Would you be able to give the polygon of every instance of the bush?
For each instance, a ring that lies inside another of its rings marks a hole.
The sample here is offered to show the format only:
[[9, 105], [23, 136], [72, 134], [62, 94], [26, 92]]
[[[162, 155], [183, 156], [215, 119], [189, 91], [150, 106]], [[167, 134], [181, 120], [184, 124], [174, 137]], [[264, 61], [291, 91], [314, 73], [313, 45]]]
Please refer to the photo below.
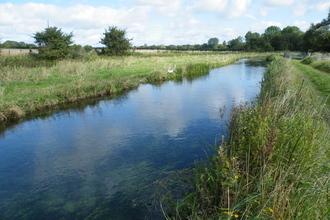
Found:
[[314, 60], [312, 57], [308, 57], [304, 59], [300, 62], [307, 65], [311, 64]]
[[56, 27], [50, 27], [45, 29], [45, 31], [36, 33], [32, 36], [35, 40], [35, 43], [37, 43], [39, 52], [38, 57], [42, 59], [50, 60], [54, 60], [62, 58], [66, 58], [68, 56], [72, 53], [70, 46], [73, 42], [72, 39], [73, 35], [72, 31], [70, 34], [66, 34]]
[[276, 59], [275, 55], [271, 54], [272, 55], [268, 55], [266, 58], [266, 61], [270, 62], [275, 60]]

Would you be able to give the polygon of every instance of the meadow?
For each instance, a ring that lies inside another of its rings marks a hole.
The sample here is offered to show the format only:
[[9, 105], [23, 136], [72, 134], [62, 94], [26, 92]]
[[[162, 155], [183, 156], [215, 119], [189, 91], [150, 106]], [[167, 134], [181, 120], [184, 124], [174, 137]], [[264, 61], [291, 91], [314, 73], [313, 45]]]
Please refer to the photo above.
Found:
[[[80, 100], [85, 99], [113, 94], [126, 90], [137, 88], [140, 83], [150, 83], [161, 82], [167, 80], [178, 80], [185, 78], [207, 73], [210, 69], [226, 65], [242, 58], [264, 56], [266, 55], [255, 53], [231, 53], [227, 54], [211, 53], [199, 53], [175, 52], [174, 53], [136, 54], [123, 57], [114, 57], [100, 56], [94, 53], [77, 59], [71, 59], [56, 61], [47, 61], [37, 60], [29, 55], [25, 55], [9, 57], [0, 57], [0, 121], [5, 121], [19, 119], [23, 118], [28, 115], [41, 113], [45, 110], [52, 108], [56, 108], [62, 104], [76, 102]], [[176, 64], [176, 70], [170, 73], [167, 71], [173, 68]]]
[[318, 71], [293, 60], [275, 57], [269, 66], [262, 82], [262, 90], [255, 103], [239, 103], [231, 108], [231, 117], [228, 123], [229, 138], [224, 138], [220, 144], [214, 146], [215, 154], [209, 156], [207, 160], [196, 162], [194, 173], [193, 184], [185, 184], [187, 193], [183, 200], [175, 200], [173, 194], [169, 193], [163, 198], [169, 208], [167, 219], [303, 219], [329, 219], [330, 193], [329, 195], [330, 181], [329, 147], [330, 139], [330, 114], [328, 102], [329, 91], [321, 82], [328, 82], [330, 74]]

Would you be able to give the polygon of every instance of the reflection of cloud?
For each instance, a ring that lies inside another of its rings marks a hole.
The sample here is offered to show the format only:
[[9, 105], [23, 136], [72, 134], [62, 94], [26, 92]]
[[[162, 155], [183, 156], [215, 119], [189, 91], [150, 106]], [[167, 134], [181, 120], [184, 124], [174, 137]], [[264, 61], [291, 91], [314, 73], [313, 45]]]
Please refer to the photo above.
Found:
[[[252, 92], [251, 86], [255, 86], [262, 74], [260, 69], [248, 68], [239, 61], [237, 64], [212, 70], [208, 76], [200, 77], [190, 82], [185, 80], [175, 87], [173, 82], [166, 82], [162, 86], [142, 85], [135, 91], [127, 94], [126, 98], [103, 101], [99, 102], [98, 106], [90, 106], [76, 110], [76, 112], [59, 113], [44, 120], [35, 120], [30, 126], [26, 126], [27, 133], [21, 141], [23, 147], [29, 146], [30, 151], [35, 154], [29, 158], [29, 164], [35, 164], [30, 168], [31, 175], [24, 179], [22, 185], [31, 185], [44, 193], [39, 198], [45, 203], [56, 203], [60, 207], [65, 205], [77, 208], [82, 200], [87, 201], [89, 205], [96, 204], [98, 196], [110, 196], [125, 188], [132, 190], [145, 183], [145, 176], [156, 170], [155, 166], [148, 166], [152, 162], [156, 163], [163, 158], [183, 156], [172, 149], [178, 147], [179, 151], [189, 149], [180, 146], [191, 143], [188, 139], [201, 133], [210, 122], [220, 129], [220, 122], [219, 109], [226, 105], [228, 111], [234, 96], [236, 103], [249, 100]], [[163, 166], [167, 162], [156, 164]], [[124, 184], [133, 184], [129, 187]]]

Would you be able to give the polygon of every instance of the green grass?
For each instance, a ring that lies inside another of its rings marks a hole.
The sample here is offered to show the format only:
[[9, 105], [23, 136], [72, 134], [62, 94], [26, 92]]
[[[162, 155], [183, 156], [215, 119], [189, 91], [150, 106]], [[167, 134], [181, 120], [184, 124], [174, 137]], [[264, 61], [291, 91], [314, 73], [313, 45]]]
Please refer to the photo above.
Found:
[[330, 73], [330, 61], [328, 58], [327, 60], [323, 60], [315, 61], [310, 64], [313, 68], [329, 73]]
[[310, 66], [299, 64], [301, 63], [297, 61], [293, 61], [293, 65], [301, 72], [303, 72], [305, 76], [309, 78], [309, 79], [313, 84], [316, 90], [321, 93], [324, 99], [329, 106], [330, 106], [330, 74], [316, 70], [317, 69], [312, 68], [314, 63], [326, 63], [321, 61], [320, 62], [316, 61], [314, 61]]
[[329, 149], [330, 137], [329, 133], [330, 123], [325, 116], [329, 110], [324, 104], [324, 97], [315, 89], [314, 82], [308, 79], [309, 72], [297, 69], [289, 60], [277, 57], [270, 65], [262, 83], [262, 90], [255, 104], [244, 103], [233, 106], [228, 127], [229, 137], [214, 147], [216, 154], [208, 156], [208, 160], [196, 163], [194, 185], [193, 190], [182, 199], [175, 200], [163, 198], [172, 208], [166, 216], [167, 219], [305, 219], [328, 219], [330, 215], [329, 205], [330, 201]]
[[[0, 63], [5, 64], [0, 66], [0, 120], [4, 121], [17, 118], [21, 118], [27, 115], [40, 112], [46, 108], [55, 108], [60, 104], [74, 102], [84, 99], [117, 93], [123, 90], [128, 90], [133, 88], [137, 88], [140, 83], [151, 82], [157, 82], [167, 80], [177, 80], [208, 73], [209, 69], [226, 65], [242, 58], [262, 56], [266, 56], [266, 54], [249, 53], [228, 54], [210, 53], [181, 53], [154, 54], [120, 57], [114, 57], [98, 56], [95, 54], [88, 55], [76, 60], [62, 60], [54, 62], [50, 64], [35, 60], [28, 56], [9, 57], [0, 57]], [[167, 73], [168, 68], [172, 68], [174, 64], [177, 66], [176, 71], [173, 73]]]

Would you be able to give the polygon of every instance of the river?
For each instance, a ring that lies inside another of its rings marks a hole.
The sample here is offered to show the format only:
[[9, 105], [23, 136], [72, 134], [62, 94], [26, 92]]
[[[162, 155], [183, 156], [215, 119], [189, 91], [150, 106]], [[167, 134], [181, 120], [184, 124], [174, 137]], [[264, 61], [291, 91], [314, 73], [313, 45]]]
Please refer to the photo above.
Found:
[[[151, 195], [149, 191], [145, 189], [162, 176], [162, 173], [192, 167], [195, 160], [205, 158], [206, 153], [211, 151], [209, 145], [218, 144], [222, 136], [226, 134], [226, 121], [233, 103], [251, 102], [260, 90], [260, 82], [266, 67], [265, 61], [243, 59], [231, 65], [211, 70], [207, 75], [191, 80], [185, 79], [179, 82], [167, 81], [159, 85], [143, 84], [137, 89], [118, 96], [86, 103], [81, 107], [63, 109], [51, 115], [35, 118], [10, 127], [3, 131], [0, 137], [0, 219], [126, 219], [158, 219], [157, 213], [150, 211], [153, 204], [147, 202]], [[227, 109], [221, 118], [219, 109]]]

